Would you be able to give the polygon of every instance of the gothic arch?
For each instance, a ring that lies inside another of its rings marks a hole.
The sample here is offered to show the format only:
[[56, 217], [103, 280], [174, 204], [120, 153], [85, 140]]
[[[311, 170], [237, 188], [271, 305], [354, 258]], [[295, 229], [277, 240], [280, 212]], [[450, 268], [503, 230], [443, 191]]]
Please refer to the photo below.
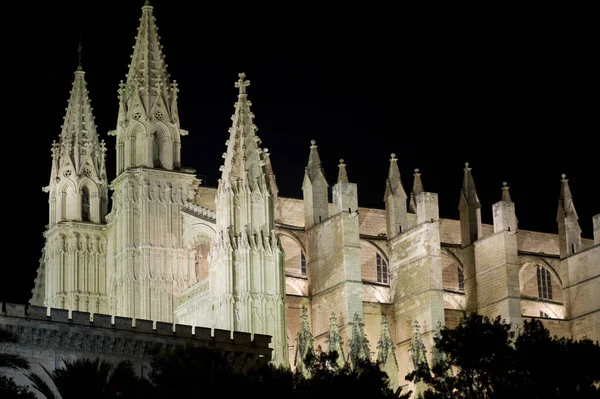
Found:
[[59, 187], [58, 191], [59, 197], [56, 203], [57, 205], [57, 222], [63, 221], [74, 220], [76, 215], [75, 210], [78, 205], [76, 199], [77, 199], [76, 192], [77, 194], [77, 189], [74, 181], [70, 179], [64, 178], [62, 183]]
[[520, 285], [522, 278], [522, 274], [526, 266], [533, 265], [539, 265], [544, 267], [551, 273], [552, 277], [556, 279], [562, 290], [563, 286], [562, 281], [559, 275], [551, 264], [542, 258], [537, 257], [529, 255], [519, 256], [519, 261], [521, 264], [519, 271]]
[[298, 237], [293, 233], [288, 231], [278, 230], [276, 234], [282, 246], [285, 257], [285, 272], [294, 275], [306, 275], [307, 271], [307, 254], [304, 246]]
[[173, 169], [173, 137], [170, 128], [163, 122], [156, 122], [155, 130], [152, 134], [153, 146], [153, 162], [155, 167], [162, 167], [169, 170]]
[[202, 236], [208, 238], [206, 239], [212, 240], [216, 235], [216, 231], [213, 226], [209, 223], [200, 221], [197, 221], [185, 229], [182, 239], [183, 244], [186, 248], [193, 244], [195, 240]]
[[147, 150], [144, 148], [146, 131], [146, 127], [140, 122], [136, 120], [133, 120], [127, 135], [125, 139], [130, 142], [130, 153], [125, 155], [125, 159], [129, 158], [131, 167], [141, 166], [145, 164], [145, 162], [142, 162]]
[[[78, 182], [78, 189], [81, 193], [81, 202], [77, 205], [81, 207], [82, 221], [90, 221], [99, 224], [101, 211], [100, 206], [100, 200], [101, 200], [99, 187], [92, 179], [85, 177]], [[89, 209], [87, 220], [84, 212], [86, 190], [87, 189], [87, 198]]]
[[440, 259], [441, 263], [443, 288], [446, 290], [464, 292], [464, 267], [460, 259], [451, 251], [442, 247]]
[[361, 239], [360, 242], [362, 244], [366, 244], [370, 247], [381, 256], [385, 261], [385, 262], [389, 264], [389, 260], [386, 252], [384, 249], [374, 242], [366, 239]]

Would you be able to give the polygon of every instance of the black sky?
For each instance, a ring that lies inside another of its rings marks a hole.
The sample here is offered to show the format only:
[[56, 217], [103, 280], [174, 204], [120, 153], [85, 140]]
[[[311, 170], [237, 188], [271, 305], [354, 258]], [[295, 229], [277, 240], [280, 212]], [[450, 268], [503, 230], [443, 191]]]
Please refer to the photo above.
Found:
[[[248, 91], [263, 147], [269, 148], [281, 196], [301, 198], [301, 186], [311, 138], [316, 140], [330, 186], [336, 181], [338, 159], [345, 158], [350, 180], [359, 184], [359, 206], [382, 208], [384, 187], [391, 152], [397, 153], [405, 188], [410, 193], [413, 169], [420, 168], [425, 189], [439, 194], [441, 217], [456, 219], [464, 162], [470, 162], [482, 205], [483, 222], [491, 223], [491, 205], [500, 199], [502, 182], [508, 181], [521, 228], [555, 233], [561, 172], [569, 178], [584, 237], [592, 238], [592, 216], [600, 211], [598, 192], [598, 72], [597, 49], [591, 11], [544, 7], [505, 9], [414, 9], [368, 6], [325, 9], [321, 6], [274, 6], [257, 11], [234, 4], [217, 7], [187, 0], [153, 0], [155, 14], [171, 78], [179, 81], [181, 126], [191, 133], [182, 139], [182, 163], [195, 168], [209, 186], [215, 187], [237, 91], [234, 87], [238, 72], [246, 72], [251, 83]], [[6, 161], [4, 201], [10, 223], [6, 224], [6, 259], [0, 278], [0, 299], [23, 303], [29, 299], [43, 243], [42, 233], [48, 220], [47, 195], [40, 190], [49, 181], [51, 141], [58, 138], [77, 62], [78, 41], [83, 41], [83, 65], [100, 137], [107, 142], [109, 179], [114, 179], [114, 138], [106, 135], [115, 126], [118, 112], [117, 87], [127, 72], [143, 0], [89, 2], [69, 0], [50, 2], [22, 2], [5, 8], [3, 69], [4, 83], [4, 143]]]

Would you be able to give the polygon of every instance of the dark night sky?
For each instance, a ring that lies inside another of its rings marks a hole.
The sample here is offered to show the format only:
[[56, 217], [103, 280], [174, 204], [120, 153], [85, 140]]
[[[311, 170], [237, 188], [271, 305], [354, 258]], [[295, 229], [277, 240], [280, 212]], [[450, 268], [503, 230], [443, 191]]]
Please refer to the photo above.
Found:
[[[391, 152], [397, 153], [405, 188], [410, 192], [414, 167], [421, 169], [425, 190], [439, 193], [441, 218], [458, 218], [457, 208], [465, 160], [470, 162], [481, 202], [483, 223], [491, 223], [491, 205], [500, 199], [502, 180], [509, 183], [521, 228], [555, 233], [561, 172], [569, 178], [584, 237], [592, 238], [592, 216], [600, 211], [597, 197], [599, 148], [591, 139], [598, 134], [598, 66], [591, 14], [585, 10], [543, 8], [416, 10], [374, 7], [326, 9], [277, 6], [252, 12], [232, 5], [214, 9], [190, 0], [153, 0], [155, 14], [171, 77], [179, 82], [181, 126], [191, 133], [182, 139], [182, 163], [195, 168], [209, 186], [215, 187], [237, 91], [233, 86], [238, 72], [245, 71], [252, 83], [248, 90], [263, 146], [269, 148], [281, 196], [301, 198], [301, 185], [311, 139], [316, 139], [329, 185], [335, 182], [339, 157], [347, 161], [349, 178], [359, 186], [359, 206], [382, 208], [384, 187]], [[7, 165], [5, 207], [10, 223], [5, 225], [6, 258], [0, 278], [0, 299], [24, 303], [29, 299], [43, 243], [42, 233], [48, 220], [47, 195], [40, 190], [49, 181], [51, 141], [58, 138], [77, 62], [78, 41], [83, 40], [83, 65], [100, 137], [107, 141], [109, 179], [114, 179], [114, 137], [107, 137], [107, 131], [115, 128], [118, 108], [117, 87], [126, 74], [143, 1], [69, 1], [23, 2], [6, 9], [3, 39], [4, 135], [5, 157], [16, 156]]]

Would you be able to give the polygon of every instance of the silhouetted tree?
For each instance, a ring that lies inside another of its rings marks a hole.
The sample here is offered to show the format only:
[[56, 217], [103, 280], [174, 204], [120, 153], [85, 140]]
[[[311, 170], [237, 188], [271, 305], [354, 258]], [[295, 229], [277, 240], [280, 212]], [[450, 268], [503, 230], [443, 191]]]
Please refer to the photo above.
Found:
[[557, 399], [568, 398], [597, 398], [600, 393], [598, 386], [600, 382], [600, 346], [587, 339], [576, 340], [552, 337], [539, 320], [525, 321], [522, 332], [515, 337], [510, 325], [499, 318], [491, 319], [472, 313], [463, 318], [458, 326], [452, 330], [444, 326], [434, 338], [434, 349], [438, 353], [430, 371], [425, 368], [417, 369], [407, 375], [406, 380], [425, 383], [427, 388], [419, 397], [427, 399], [454, 398], [469, 398], [484, 399], [507, 398]]
[[29, 373], [28, 377], [32, 382], [33, 387], [48, 399], [78, 399], [82, 398], [91, 399], [110, 399], [115, 398], [134, 399], [151, 397], [151, 387], [148, 381], [136, 375], [129, 361], [123, 361], [114, 366], [105, 360], [81, 358], [73, 361], [66, 361], [62, 368], [57, 368], [53, 372], [49, 372], [44, 368], [46, 376], [35, 373]]
[[[4, 375], [4, 370], [8, 369], [13, 370], [28, 370], [30, 366], [29, 362], [21, 356], [0, 351], [0, 398], [36, 398], [35, 394], [26, 387], [16, 384], [13, 378]], [[0, 345], [14, 343], [18, 343], [18, 337], [10, 331], [0, 327]]]

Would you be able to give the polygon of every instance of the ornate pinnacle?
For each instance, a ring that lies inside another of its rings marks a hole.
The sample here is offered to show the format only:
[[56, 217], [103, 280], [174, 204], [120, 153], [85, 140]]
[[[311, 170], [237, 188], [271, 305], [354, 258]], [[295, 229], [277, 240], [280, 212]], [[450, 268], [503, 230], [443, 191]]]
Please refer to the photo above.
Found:
[[338, 183], [349, 183], [349, 182], [346, 170], [346, 166], [344, 162], [344, 159], [340, 159], [338, 167], [339, 167], [338, 179]]
[[235, 87], [239, 89], [239, 95], [243, 95], [246, 94], [246, 86], [247, 88], [250, 84], [250, 80], [245, 80], [246, 76], [246, 74], [242, 72], [238, 74], [239, 78], [239, 80], [235, 83]]
[[509, 191], [509, 187], [507, 186], [507, 182], [503, 182], [502, 193], [502, 201], [508, 202], [512, 202]]

